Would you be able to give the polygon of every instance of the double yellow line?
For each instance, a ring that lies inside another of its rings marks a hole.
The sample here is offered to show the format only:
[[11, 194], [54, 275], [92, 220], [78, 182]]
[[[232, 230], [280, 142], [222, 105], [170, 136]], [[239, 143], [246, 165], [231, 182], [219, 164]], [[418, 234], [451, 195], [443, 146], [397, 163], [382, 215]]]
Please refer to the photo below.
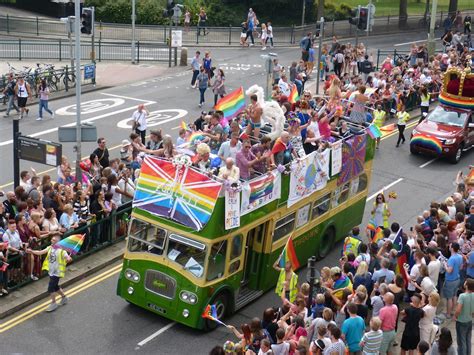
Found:
[[[119, 273], [123, 265], [120, 264], [82, 283], [72, 288], [65, 291], [65, 293], [69, 298], [79, 293], [84, 291], [97, 284]], [[42, 312], [44, 312], [50, 303], [51, 302], [47, 301], [40, 304], [1, 324], [0, 325], [0, 334], [20, 324]]]

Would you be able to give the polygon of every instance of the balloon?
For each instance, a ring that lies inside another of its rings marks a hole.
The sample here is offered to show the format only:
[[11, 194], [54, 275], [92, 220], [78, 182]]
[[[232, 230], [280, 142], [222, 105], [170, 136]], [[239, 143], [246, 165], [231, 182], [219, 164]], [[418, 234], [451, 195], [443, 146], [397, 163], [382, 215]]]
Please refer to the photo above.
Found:
[[221, 166], [222, 161], [220, 157], [216, 157], [211, 160], [211, 168], [216, 168]]

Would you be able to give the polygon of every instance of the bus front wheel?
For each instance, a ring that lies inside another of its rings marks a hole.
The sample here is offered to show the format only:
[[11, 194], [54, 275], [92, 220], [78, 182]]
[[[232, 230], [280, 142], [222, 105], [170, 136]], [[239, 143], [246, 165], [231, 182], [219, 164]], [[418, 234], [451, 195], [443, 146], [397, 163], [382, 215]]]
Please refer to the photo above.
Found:
[[334, 228], [330, 227], [324, 233], [321, 239], [319, 246], [318, 255], [319, 259], [322, 259], [328, 255], [332, 249], [334, 243], [335, 233]]
[[[211, 304], [214, 304], [216, 307], [217, 319], [221, 320], [227, 315], [228, 311], [229, 301], [229, 297], [227, 293], [220, 293], [212, 300]], [[217, 326], [217, 322], [207, 319], [205, 321], [205, 330], [209, 331], [215, 329]]]

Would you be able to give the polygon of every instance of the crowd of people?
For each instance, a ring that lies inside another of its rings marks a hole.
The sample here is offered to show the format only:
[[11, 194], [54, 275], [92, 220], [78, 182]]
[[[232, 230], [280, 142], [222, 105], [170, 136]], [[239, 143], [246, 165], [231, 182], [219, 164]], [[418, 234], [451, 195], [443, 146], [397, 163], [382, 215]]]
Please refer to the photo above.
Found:
[[[364, 239], [359, 227], [354, 227], [344, 244], [351, 246], [343, 250], [339, 265], [322, 268], [313, 289], [308, 282], [298, 283], [298, 275], [292, 270], [291, 263], [287, 262], [284, 269], [279, 267], [279, 259], [273, 266], [281, 274], [275, 291], [281, 298], [281, 303], [265, 309], [261, 318], [256, 317], [239, 327], [227, 326], [235, 336], [223, 345], [215, 347], [209, 354], [322, 354], [326, 355], [363, 354], [395, 354], [399, 345], [401, 354], [471, 354], [474, 278], [474, 245], [472, 236], [474, 229], [474, 169], [467, 178], [459, 174], [456, 180], [456, 191], [443, 201], [433, 201], [428, 208], [420, 214], [408, 232], [403, 232], [398, 222], [388, 223], [393, 217], [383, 194], [378, 195], [372, 211], [374, 221], [383, 231], [383, 237], [378, 240], [369, 231]], [[451, 320], [456, 322], [456, 344], [451, 331], [446, 326]], [[396, 340], [396, 333], [402, 334], [400, 345]], [[398, 258], [405, 262], [401, 268]]]

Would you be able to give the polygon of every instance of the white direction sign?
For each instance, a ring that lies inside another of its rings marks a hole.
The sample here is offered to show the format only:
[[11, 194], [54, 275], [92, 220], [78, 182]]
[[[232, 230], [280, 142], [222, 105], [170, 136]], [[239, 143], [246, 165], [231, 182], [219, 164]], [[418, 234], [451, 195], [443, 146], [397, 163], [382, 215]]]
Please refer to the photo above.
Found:
[[174, 47], [182, 47], [182, 30], [172, 30], [171, 39], [171, 46]]

